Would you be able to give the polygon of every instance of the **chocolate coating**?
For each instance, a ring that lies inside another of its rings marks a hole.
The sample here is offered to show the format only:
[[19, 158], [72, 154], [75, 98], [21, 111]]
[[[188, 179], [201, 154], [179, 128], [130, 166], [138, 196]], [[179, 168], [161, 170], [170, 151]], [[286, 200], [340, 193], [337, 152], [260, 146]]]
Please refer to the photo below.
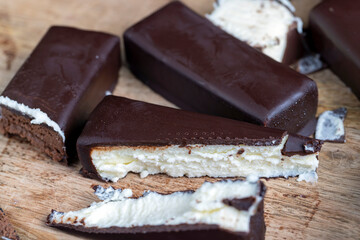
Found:
[[293, 24], [295, 25], [291, 26], [287, 34], [286, 46], [284, 54], [282, 61], [283, 64], [289, 65], [294, 63], [304, 55], [306, 51], [304, 45], [305, 40], [304, 40], [302, 35], [298, 32], [297, 28], [297, 24]]
[[352, 90], [360, 100], [360, 43], [360, 30], [359, 26], [360, 18], [360, 1], [346, 0], [341, 1], [335, 0], [327, 0], [319, 4], [311, 11], [310, 16], [309, 26], [311, 33], [314, 49], [318, 51], [334, 73], [340, 77]]
[[[49, 215], [47, 224], [50, 226], [65, 229], [71, 229], [77, 231], [84, 232], [88, 238], [95, 238], [97, 234], [100, 239], [114, 239], [116, 238], [138, 240], [155, 240], [159, 239], [170, 240], [181, 240], [185, 239], [192, 240], [204, 239], [215, 240], [221, 239], [238, 240], [260, 240], [265, 238], [265, 234], [266, 228], [264, 220], [264, 205], [263, 200], [258, 204], [257, 213], [250, 218], [250, 233], [240, 232], [233, 232], [219, 228], [219, 226], [214, 224], [211, 225], [207, 224], [191, 224], [169, 225], [148, 226], [134, 227], [130, 228], [114, 227], [107, 228], [85, 227], [81, 225], [76, 226], [67, 224], [53, 224], [49, 222]], [[260, 181], [260, 196], [264, 196], [266, 191], [265, 185]], [[241, 202], [241, 199], [236, 200]]]
[[[47, 114], [51, 120], [55, 121], [59, 125], [65, 136], [65, 142], [66, 152], [70, 157], [74, 157], [76, 140], [85, 122], [92, 111], [105, 95], [106, 90], [113, 91], [118, 78], [118, 71], [121, 63], [119, 38], [109, 34], [98, 32], [80, 30], [75, 28], [55, 26], [51, 27], [19, 70], [6, 88], [2, 95], [33, 108], [38, 108]], [[60, 156], [66, 162], [67, 156]], [[53, 135], [59, 135], [55, 131]]]
[[131, 70], [139, 79], [170, 101], [184, 109], [256, 123], [264, 126], [277, 128], [307, 135], [312, 134], [315, 127], [315, 115], [317, 107], [317, 87], [314, 81], [275, 61], [228, 34], [204, 18], [198, 15], [181, 3], [176, 1], [171, 3], [128, 29], [124, 35], [125, 49], [128, 63]]
[[[96, 177], [97, 173], [95, 168], [92, 163], [90, 155], [93, 147], [100, 146], [157, 146], [180, 145], [185, 146], [189, 144], [222, 145], [237, 145], [241, 144], [254, 146], [265, 146], [278, 145], [287, 132], [283, 130], [268, 128], [244, 122], [170, 108], [124, 98], [113, 96], [106, 96], [103, 100], [94, 110], [77, 142], [78, 155], [83, 166], [83, 174], [92, 177]], [[302, 155], [307, 154], [304, 150], [304, 145], [309, 141], [320, 147], [319, 141], [305, 137], [302, 137], [294, 134], [291, 143], [286, 143], [286, 150], [282, 150], [284, 155], [289, 155], [298, 154]]]

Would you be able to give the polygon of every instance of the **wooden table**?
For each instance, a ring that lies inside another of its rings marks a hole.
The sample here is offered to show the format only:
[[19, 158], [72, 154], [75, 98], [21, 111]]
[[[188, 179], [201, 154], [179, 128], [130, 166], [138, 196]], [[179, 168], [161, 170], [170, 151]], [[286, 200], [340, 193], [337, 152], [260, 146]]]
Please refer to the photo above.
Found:
[[[348, 115], [345, 122], [347, 138], [346, 144], [326, 143], [320, 155], [320, 165], [318, 169], [319, 179], [317, 184], [297, 182], [296, 178], [264, 180], [268, 188], [265, 203], [265, 218], [267, 227], [266, 238], [271, 239], [360, 239], [360, 103], [347, 87], [328, 69], [309, 76], [317, 82], [319, 89], [319, 104], [318, 113], [342, 106], [348, 107]], [[78, 172], [80, 168], [79, 164], [68, 167], [57, 164], [25, 142], [0, 136], [0, 205], [7, 213], [22, 239], [77, 239], [82, 237], [68, 234], [45, 225], [46, 218], [52, 208], [63, 211], [75, 210], [87, 206], [96, 199], [92, 193], [91, 185], [104, 183], [84, 178]], [[50, 25], [67, 25], [109, 32], [121, 36], [125, 29], [169, 1], [165, 0], [87, 0], [64, 0], [60, 1], [38, 0], [34, 1], [18, 0], [0, 0], [0, 90], [2, 91]], [[215, 180], [208, 178], [171, 178], [163, 175], [151, 176], [141, 180], [137, 174], [130, 174], [115, 184], [116, 187], [132, 188], [136, 195], [147, 189], [168, 193], [172, 191], [198, 188], [206, 180]], [[126, 67], [122, 67], [119, 81], [114, 94], [170, 106], [174, 106], [136, 80]], [[212, 0], [186, 0], [189, 6], [202, 15], [212, 10]], [[313, 0], [295, 0], [295, 4], [299, 6], [302, 16], [306, 16], [310, 7], [315, 4]]]

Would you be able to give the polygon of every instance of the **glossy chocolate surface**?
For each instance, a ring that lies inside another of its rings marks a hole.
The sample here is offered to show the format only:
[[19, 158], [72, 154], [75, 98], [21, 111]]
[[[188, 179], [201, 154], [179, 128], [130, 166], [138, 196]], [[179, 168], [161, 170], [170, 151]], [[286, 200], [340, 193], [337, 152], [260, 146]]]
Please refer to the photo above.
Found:
[[118, 72], [120, 65], [120, 46], [118, 37], [105, 33], [81, 30], [73, 28], [56, 26], [57, 27], [51, 27], [19, 70], [6, 88], [2, 95], [35, 109], [38, 108], [49, 116], [49, 118], [58, 124], [65, 135], [65, 144], [69, 151], [75, 148], [76, 139], [80, 132], [86, 119], [92, 111], [105, 95], [105, 92], [114, 88], [118, 78]]
[[[106, 96], [103, 100], [94, 110], [77, 142], [78, 155], [83, 166], [83, 173], [91, 177], [96, 177], [97, 173], [91, 161], [90, 155], [93, 147], [100, 146], [157, 146], [180, 145], [185, 146], [189, 144], [222, 145], [236, 145], [243, 144], [253, 146], [265, 146], [278, 145], [287, 132], [283, 130], [268, 128], [244, 122], [213, 116], [166, 107], [156, 105], [115, 96]], [[321, 147], [320, 141], [296, 135], [292, 135], [292, 140], [286, 143], [286, 149], [282, 150], [284, 155], [307, 154], [304, 149], [304, 144], [310, 142], [317, 146]]]
[[359, 25], [360, 21], [360, 1], [348, 0], [339, 1], [337, 0], [328, 0], [322, 2], [313, 9], [310, 14], [310, 20], [309, 24], [314, 48], [320, 53], [322, 57], [333, 71], [352, 89], [355, 94], [360, 100], [360, 29]]
[[294, 63], [304, 55], [306, 51], [305, 52], [304, 41], [303, 36], [298, 32], [297, 28], [297, 24], [290, 28], [288, 33], [287, 34], [287, 39], [286, 46], [284, 54], [282, 61], [283, 64], [289, 65]]
[[275, 61], [228, 34], [191, 10], [179, 2], [173, 2], [138, 23], [127, 30], [124, 35], [125, 50], [129, 67], [138, 78], [169, 100], [184, 109], [241, 120], [304, 134], [311, 134], [315, 128], [314, 119], [317, 107], [317, 87], [314, 81]]

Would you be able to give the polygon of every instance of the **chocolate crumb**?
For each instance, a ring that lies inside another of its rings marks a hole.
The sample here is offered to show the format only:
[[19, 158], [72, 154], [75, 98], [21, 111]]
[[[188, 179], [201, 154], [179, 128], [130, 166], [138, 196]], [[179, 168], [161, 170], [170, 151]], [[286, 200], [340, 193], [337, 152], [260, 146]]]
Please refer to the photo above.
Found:
[[240, 155], [246, 151], [242, 148], [238, 150], [237, 154]]

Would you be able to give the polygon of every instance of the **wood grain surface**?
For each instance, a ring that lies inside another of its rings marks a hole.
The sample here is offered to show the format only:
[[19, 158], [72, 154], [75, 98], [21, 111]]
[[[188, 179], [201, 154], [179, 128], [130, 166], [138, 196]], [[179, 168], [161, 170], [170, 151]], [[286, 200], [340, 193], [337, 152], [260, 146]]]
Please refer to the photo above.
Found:
[[[318, 169], [319, 179], [317, 184], [297, 182], [296, 178], [263, 180], [268, 188], [265, 203], [265, 217], [267, 228], [266, 239], [360, 239], [360, 103], [347, 87], [328, 69], [309, 76], [317, 82], [319, 89], [319, 104], [318, 113], [343, 106], [348, 107], [348, 115], [345, 122], [347, 143], [343, 144], [326, 143], [320, 155], [320, 165]], [[82, 239], [81, 235], [70, 234], [44, 225], [51, 208], [63, 211], [76, 210], [87, 206], [96, 199], [92, 193], [91, 185], [104, 183], [82, 177], [78, 172], [80, 168], [79, 164], [68, 167], [55, 163], [28, 144], [17, 139], [0, 136], [0, 205], [6, 212], [22, 239]], [[2, 91], [50, 25], [67, 25], [109, 32], [121, 36], [125, 29], [169, 1], [163, 0], [64, 0], [60, 1], [40, 0], [33, 1], [19, 0], [0, 0], [0, 91]], [[135, 174], [130, 174], [113, 186], [133, 189], [135, 194], [139, 194], [146, 189], [167, 193], [178, 190], [197, 189], [205, 180], [214, 181], [210, 178], [172, 178], [162, 175], [150, 176], [144, 179]], [[114, 94], [168, 106], [172, 105], [133, 77], [125, 65], [121, 70], [121, 76]], [[212, 0], [186, 0], [187, 5], [202, 15], [212, 10]], [[314, 4], [314, 0], [294, 0], [304, 18], [310, 9], [309, 4]]]

